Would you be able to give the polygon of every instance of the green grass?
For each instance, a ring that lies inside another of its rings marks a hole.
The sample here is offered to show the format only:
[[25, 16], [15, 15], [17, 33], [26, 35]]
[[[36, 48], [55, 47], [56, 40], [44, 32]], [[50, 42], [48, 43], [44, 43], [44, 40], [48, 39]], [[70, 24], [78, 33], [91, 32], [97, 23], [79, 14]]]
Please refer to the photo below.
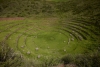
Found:
[[[69, 45], [68, 43], [69, 39], [71, 39], [72, 38], [68, 32], [64, 32], [64, 31], [59, 32], [59, 30], [55, 28], [57, 27], [61, 27], [57, 25], [59, 22], [59, 20], [58, 19], [50, 18], [45, 18], [35, 19], [37, 18], [33, 19], [26, 18], [23, 20], [21, 20], [17, 21], [19, 20], [11, 21], [12, 20], [6, 21], [0, 21], [1, 25], [0, 23], [0, 30], [2, 30], [2, 32], [0, 34], [0, 41], [2, 41], [6, 38], [4, 42], [6, 42], [14, 51], [15, 49], [15, 53], [21, 54], [26, 60], [30, 59], [31, 60], [35, 60], [39, 62], [37, 63], [43, 63], [43, 61], [54, 58], [57, 59], [57, 58], [61, 58], [69, 54], [79, 54], [92, 53], [92, 51], [95, 51], [96, 47], [90, 44], [94, 43], [90, 40], [84, 40], [80, 41], [74, 38], [74, 41], [70, 41]], [[8, 34], [12, 34], [7, 38], [5, 37], [8, 35]], [[87, 49], [90, 47], [91, 50]], [[65, 33], [66, 35], [62, 34]], [[8, 24], [6, 25], [3, 24]], [[30, 54], [27, 53], [29, 52]], [[40, 56], [39, 58], [37, 57]], [[73, 21], [72, 23], [74, 23]], [[64, 33], [61, 33], [62, 32]]]
[[[68, 62], [71, 61], [71, 62], [76, 64], [80, 67], [81, 66], [87, 67], [87, 62], [91, 62], [94, 64], [95, 62], [93, 59], [97, 56], [98, 62], [99, 60], [100, 45], [100, 33], [99, 28], [100, 30], [99, 15], [100, 15], [99, 8], [99, 0], [89, 0], [85, 1], [81, 0], [45, 0], [47, 1], [42, 0], [36, 1], [30, 0], [20, 1], [22, 0], [12, 1], [10, 3], [10, 0], [6, 2], [6, 1], [1, 0], [0, 3], [0, 17], [28, 17], [23, 20], [9, 20], [1, 21], [0, 19], [0, 52], [2, 52], [2, 42], [7, 44], [11, 49], [15, 51], [15, 54], [19, 54], [20, 55], [24, 58], [26, 65], [28, 64], [29, 65], [25, 67], [27, 67], [32, 63], [28, 61], [33, 61], [32, 66], [34, 62], [35, 63], [38, 65], [45, 64], [45, 65], [39, 66], [34, 66], [37, 67], [47, 67], [53, 64], [57, 64], [54, 62], [58, 62], [62, 58], [65, 56], [72, 56], [69, 58], [64, 58], [64, 60], [72, 58], [71, 60], [67, 60]], [[81, 54], [85, 54], [87, 56], [87, 53], [90, 57], [92, 54], [95, 56], [88, 59], [88, 57], [79, 56], [80, 57], [79, 59], [75, 58], [75, 54], [77, 56]], [[81, 62], [86, 63], [86, 66], [84, 66], [84, 64], [81, 65]], [[85, 62], [81, 59], [85, 59], [86, 62]], [[100, 66], [100, 65], [96, 66], [95, 67], [96, 67]], [[91, 66], [93, 67], [95, 66], [93, 65]], [[1, 53], [0, 58], [2, 54]], [[93, 53], [95, 53], [97, 54], [93, 54]], [[48, 65], [46, 66], [45, 66], [46, 64]], [[68, 41], [71, 40], [70, 42]], [[73, 57], [74, 55], [74, 59]]]

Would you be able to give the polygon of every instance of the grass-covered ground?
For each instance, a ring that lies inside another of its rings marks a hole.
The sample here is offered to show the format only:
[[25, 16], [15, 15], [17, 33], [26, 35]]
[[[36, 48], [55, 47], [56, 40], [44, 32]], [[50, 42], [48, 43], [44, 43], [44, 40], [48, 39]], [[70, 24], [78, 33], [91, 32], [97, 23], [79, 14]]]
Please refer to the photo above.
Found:
[[[10, 48], [16, 52], [13, 53], [20, 55], [28, 61], [29, 60], [34, 60], [34, 62], [38, 63], [42, 63], [46, 60], [54, 59], [58, 59], [59, 60], [67, 55], [72, 54], [70, 55], [74, 55], [83, 54], [90, 53], [90, 54], [96, 51], [97, 51], [98, 44], [96, 45], [94, 45], [94, 41], [92, 39], [91, 41], [91, 35], [93, 35], [92, 37], [97, 38], [97, 37], [91, 30], [93, 29], [89, 28], [92, 26], [86, 26], [85, 25], [85, 24], [80, 23], [80, 24], [75, 22], [76, 21], [68, 21], [67, 23], [59, 21], [59, 18], [51, 17], [47, 18], [25, 18], [21, 20], [14, 20], [10, 19], [6, 20], [1, 20], [0, 23], [0, 41], [3, 42], [7, 43]], [[84, 27], [81, 28], [80, 30], [80, 27], [82, 25], [86, 27]], [[57, 62], [56, 60], [55, 62]], [[70, 26], [71, 25], [73, 26]], [[95, 30], [95, 27], [94, 28]], [[86, 28], [88, 29], [85, 29]]]
[[74, 65], [74, 67], [99, 67], [100, 59], [100, 22], [99, 24], [100, 18], [100, 10], [99, 5], [100, 7], [100, 1], [98, 0], [85, 0], [87, 1], [81, 0], [4, 0], [0, 0], [0, 67], [52, 67], [62, 65], [59, 67], [63, 67], [65, 66], [70, 67]]
[[[66, 36], [60, 33], [55, 31], [56, 29], [54, 27], [55, 22], [58, 22], [58, 20], [53, 18], [45, 18], [41, 19], [28, 19], [17, 21], [0, 21], [1, 25], [0, 23], [0, 28], [2, 32], [0, 34], [0, 41], [5, 40], [5, 42], [7, 42], [14, 50], [19, 51], [23, 54], [22, 55], [27, 57], [28, 56], [33, 58], [37, 58], [39, 54], [41, 57], [39, 58], [49, 57], [53, 56], [54, 57], [59, 56], [63, 54], [66, 54], [66, 51], [64, 51], [64, 49], [66, 50], [65, 46], [66, 48], [69, 36], [66, 37]], [[31, 54], [27, 54], [28, 51]], [[8, 36], [9, 35], [11, 36]]]

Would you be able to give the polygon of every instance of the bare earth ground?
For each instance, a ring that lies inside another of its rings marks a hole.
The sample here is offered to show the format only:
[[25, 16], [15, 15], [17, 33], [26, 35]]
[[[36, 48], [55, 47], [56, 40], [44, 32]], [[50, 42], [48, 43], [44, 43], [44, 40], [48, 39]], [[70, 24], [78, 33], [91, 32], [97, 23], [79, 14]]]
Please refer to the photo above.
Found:
[[60, 64], [57, 66], [54, 67], [78, 67], [74, 64], [70, 64], [64, 65], [65, 64]]
[[59, 64], [58, 66], [54, 66], [57, 67], [65, 67], [64, 64]]
[[13, 17], [15, 18], [11, 17], [13, 18], [0, 18], [0, 21], [9, 20], [23, 20], [25, 18], [21, 17]]

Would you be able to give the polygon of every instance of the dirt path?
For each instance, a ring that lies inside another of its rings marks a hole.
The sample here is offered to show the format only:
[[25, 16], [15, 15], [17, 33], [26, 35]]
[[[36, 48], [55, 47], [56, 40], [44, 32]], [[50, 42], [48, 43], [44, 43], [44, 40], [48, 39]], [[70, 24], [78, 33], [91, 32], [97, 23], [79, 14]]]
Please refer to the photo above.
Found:
[[56, 66], [53, 67], [65, 67], [64, 64], [60, 64]]
[[11, 18], [0, 18], [0, 21], [9, 20], [23, 20], [25, 18], [21, 17], [13, 17]]
[[74, 64], [70, 64], [64, 65], [65, 64], [60, 64], [57, 66], [54, 67], [78, 67]]

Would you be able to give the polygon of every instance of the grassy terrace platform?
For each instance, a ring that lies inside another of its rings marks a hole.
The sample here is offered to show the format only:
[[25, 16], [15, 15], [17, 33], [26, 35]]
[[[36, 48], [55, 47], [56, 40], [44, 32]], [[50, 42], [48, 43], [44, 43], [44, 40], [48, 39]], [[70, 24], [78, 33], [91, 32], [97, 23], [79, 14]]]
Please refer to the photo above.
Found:
[[[86, 26], [84, 25], [81, 29], [80, 26], [84, 24], [79, 23], [79, 24], [74, 22], [62, 23], [59, 26], [59, 22], [58, 18], [49, 18], [31, 19], [26, 18], [22, 20], [9, 20], [3, 21], [5, 20], [0, 21], [0, 41], [3, 42], [1, 41], [8, 43], [9, 47], [11, 47], [15, 52], [15, 54], [19, 54], [20, 55], [28, 60], [32, 60], [32, 59], [37, 61], [38, 59], [38, 62], [42, 62], [47, 59], [54, 58], [56, 58], [55, 59], [64, 57], [65, 55], [72, 54], [83, 54], [87, 52], [87, 51], [90, 52], [92, 51], [88, 51], [88, 47], [90, 47], [91, 46], [86, 44], [92, 44], [91, 40], [89, 40], [89, 34], [94, 34], [88, 31], [90, 30], [84, 28], [84, 27], [89, 28], [86, 24]], [[95, 33], [94, 36], [96, 37]], [[64, 25], [63, 26], [63, 27], [60, 26]]]
[[50, 0], [0, 0], [0, 67], [100, 67], [100, 1], [98, 0]]

